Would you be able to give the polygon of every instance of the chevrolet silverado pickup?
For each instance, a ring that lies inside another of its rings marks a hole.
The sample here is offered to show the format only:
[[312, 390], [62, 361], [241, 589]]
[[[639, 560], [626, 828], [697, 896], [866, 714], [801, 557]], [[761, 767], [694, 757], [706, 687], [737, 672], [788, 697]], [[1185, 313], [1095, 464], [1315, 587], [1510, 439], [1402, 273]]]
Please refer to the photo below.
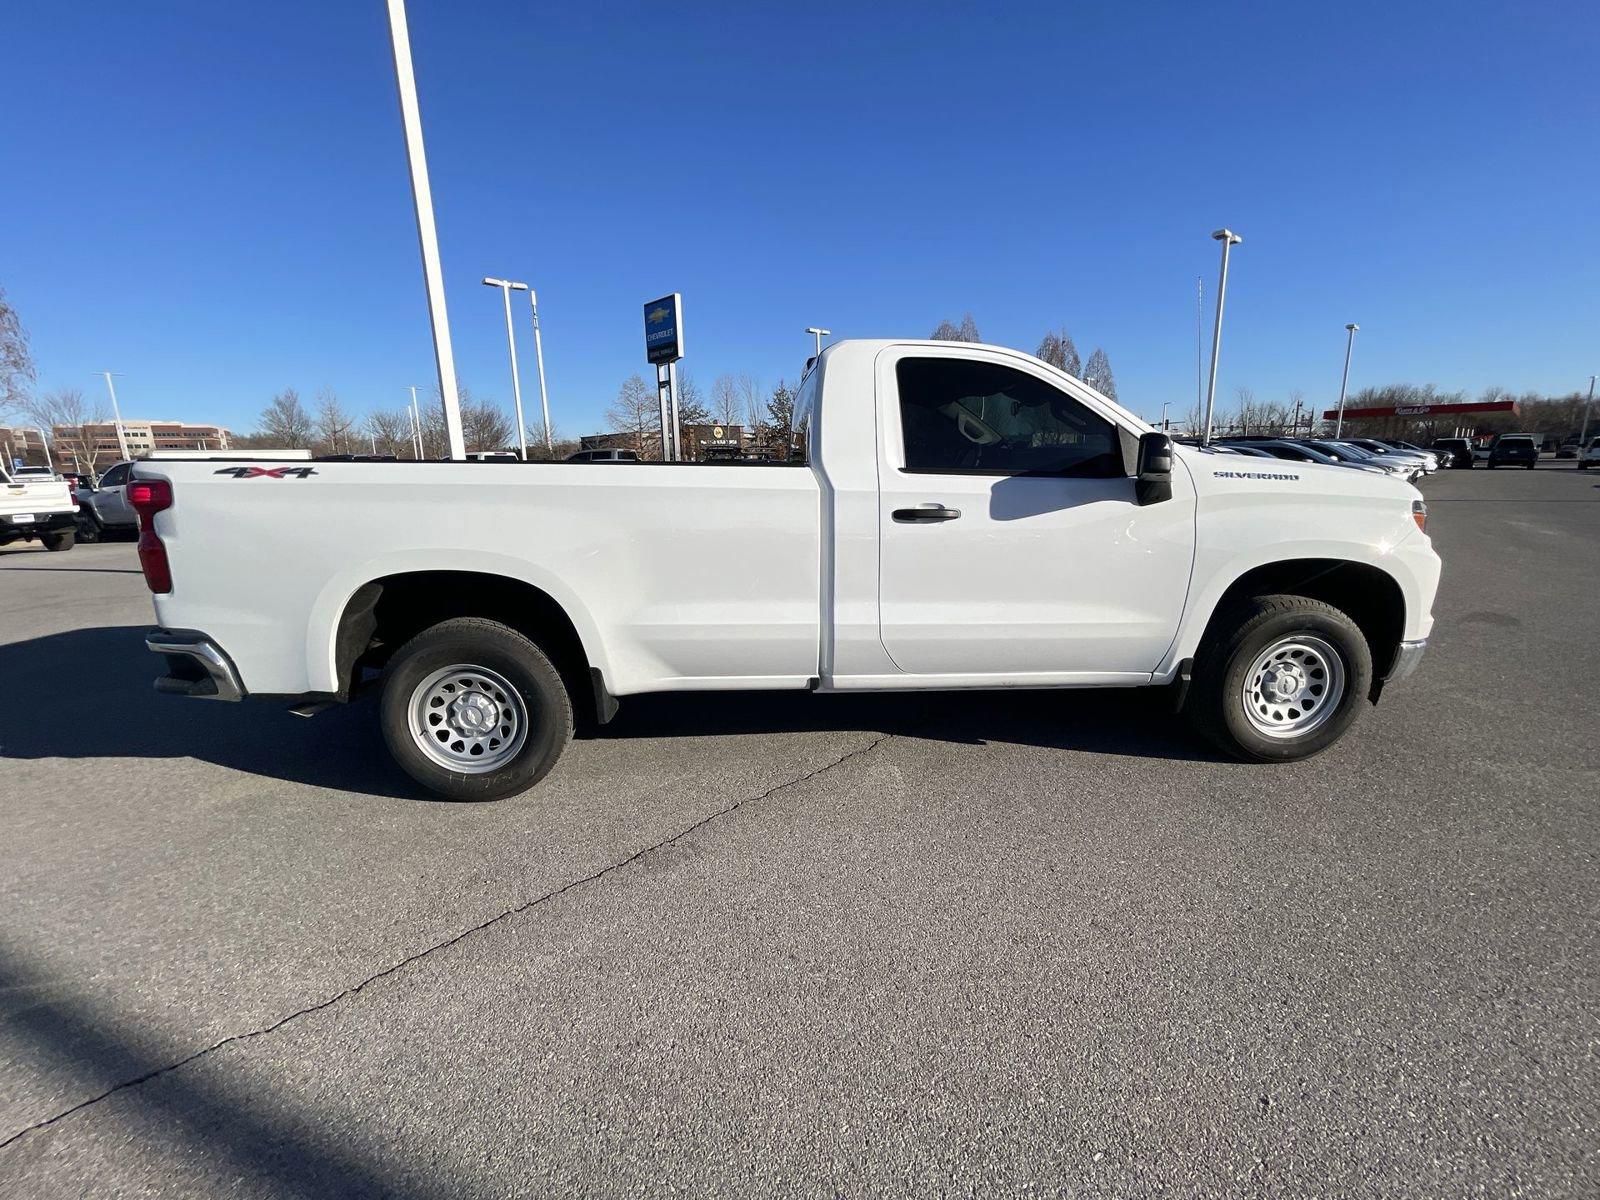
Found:
[[1419, 492], [1401, 479], [1307, 462], [1269, 461], [1180, 446], [1092, 388], [1032, 357], [1005, 349], [954, 342], [836, 342], [818, 357], [796, 396], [789, 461], [780, 463], [641, 463], [625, 471], [584, 463], [139, 461], [128, 494], [141, 519], [139, 553], [159, 623], [146, 642], [167, 664], [158, 691], [227, 700], [271, 696], [309, 708], [347, 699], [367, 682], [378, 686], [381, 732], [399, 765], [433, 793], [456, 799], [499, 799], [533, 786], [551, 769], [573, 733], [575, 712], [603, 724], [627, 695], [695, 690], [806, 689], [817, 691], [1164, 686], [1195, 728], [1228, 754], [1263, 763], [1306, 758], [1338, 740], [1366, 701], [1413, 670], [1426, 646], [1439, 570]]
[[39, 540], [50, 552], [73, 548], [78, 514], [77, 501], [68, 483], [50, 474], [42, 478], [32, 474], [13, 475], [0, 466], [0, 547], [15, 541]]

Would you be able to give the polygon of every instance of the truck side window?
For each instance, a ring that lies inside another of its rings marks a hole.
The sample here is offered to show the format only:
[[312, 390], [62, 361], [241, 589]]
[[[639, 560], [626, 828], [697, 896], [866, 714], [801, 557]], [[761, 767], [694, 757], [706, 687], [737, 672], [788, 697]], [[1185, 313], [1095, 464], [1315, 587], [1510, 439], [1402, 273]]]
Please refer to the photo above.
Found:
[[120, 486], [126, 483], [129, 467], [124, 464], [112, 468], [101, 480], [101, 487], [106, 488]]
[[1061, 391], [1035, 376], [1001, 364], [940, 357], [901, 359], [896, 368], [907, 471], [1006, 475], [1039, 474], [1105, 478], [1125, 474], [1114, 425]]

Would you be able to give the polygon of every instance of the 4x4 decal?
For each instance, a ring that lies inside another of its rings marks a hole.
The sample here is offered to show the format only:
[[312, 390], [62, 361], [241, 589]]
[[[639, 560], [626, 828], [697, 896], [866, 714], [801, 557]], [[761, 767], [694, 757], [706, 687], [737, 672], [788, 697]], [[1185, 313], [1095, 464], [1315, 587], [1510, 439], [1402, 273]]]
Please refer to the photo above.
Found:
[[245, 479], [263, 477], [281, 479], [289, 477], [304, 478], [317, 473], [313, 467], [271, 467], [242, 466], [218, 469], [214, 473], [218, 475], [230, 475], [237, 479]]

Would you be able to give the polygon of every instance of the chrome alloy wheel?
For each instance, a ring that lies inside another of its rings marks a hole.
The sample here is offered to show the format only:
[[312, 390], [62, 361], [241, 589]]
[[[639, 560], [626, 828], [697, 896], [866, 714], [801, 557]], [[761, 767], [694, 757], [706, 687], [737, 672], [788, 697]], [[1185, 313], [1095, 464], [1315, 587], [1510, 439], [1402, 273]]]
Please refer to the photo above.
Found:
[[461, 664], [444, 667], [428, 675], [413, 690], [408, 706], [408, 724], [414, 742], [425, 755], [448, 770], [472, 774], [486, 773], [502, 767], [516, 756], [526, 741], [529, 719], [524, 701], [514, 687], [500, 674], [477, 666]]
[[1324, 724], [1336, 712], [1345, 691], [1345, 664], [1333, 646], [1318, 636], [1299, 634], [1279, 639], [1260, 653], [1245, 674], [1242, 697], [1245, 714], [1256, 731], [1275, 740], [1301, 737]]

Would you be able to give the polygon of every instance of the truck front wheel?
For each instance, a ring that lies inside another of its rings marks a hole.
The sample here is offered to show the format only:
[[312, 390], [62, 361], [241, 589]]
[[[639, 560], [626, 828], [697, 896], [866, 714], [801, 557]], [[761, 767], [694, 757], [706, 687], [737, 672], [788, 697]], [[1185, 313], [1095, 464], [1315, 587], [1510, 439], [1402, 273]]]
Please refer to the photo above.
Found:
[[1360, 703], [1370, 690], [1373, 671], [1371, 653], [1363, 633], [1345, 613], [1325, 602], [1291, 595], [1253, 597], [1223, 615], [1209, 633], [1196, 662], [1186, 709], [1197, 731], [1229, 755], [1256, 762], [1292, 761], [1313, 756], [1336, 742], [1354, 720]]
[[479, 618], [455, 618], [430, 627], [403, 644], [387, 665], [380, 702], [382, 732], [392, 756], [411, 777], [444, 799], [480, 802], [501, 799], [533, 787], [550, 771], [573, 735], [573, 712], [569, 694], [557, 670], [537, 644], [503, 624]]

